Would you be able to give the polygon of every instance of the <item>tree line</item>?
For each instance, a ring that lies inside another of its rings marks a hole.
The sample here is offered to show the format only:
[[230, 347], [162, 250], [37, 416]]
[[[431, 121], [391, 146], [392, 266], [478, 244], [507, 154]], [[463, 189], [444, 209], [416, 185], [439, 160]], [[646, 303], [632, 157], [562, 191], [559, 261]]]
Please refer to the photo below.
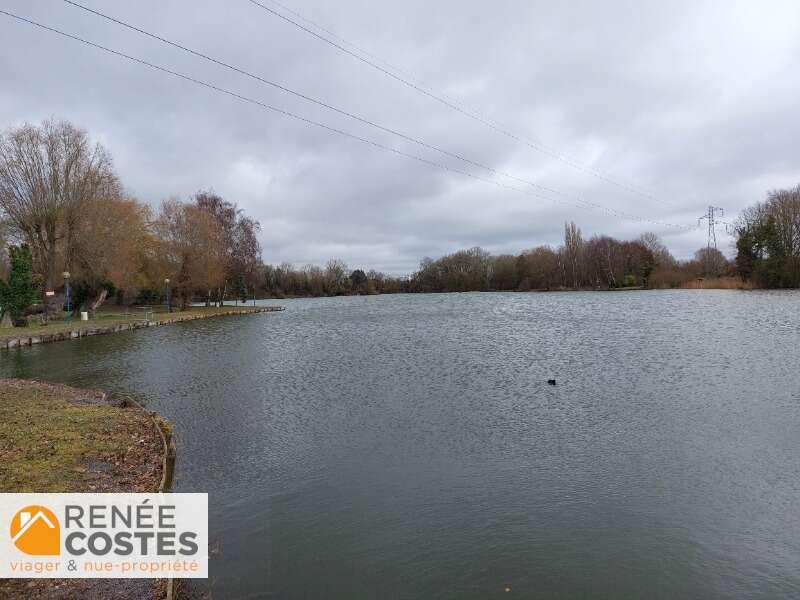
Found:
[[107, 150], [70, 122], [50, 120], [9, 129], [0, 135], [0, 308], [20, 324], [28, 312], [58, 310], [68, 281], [72, 291], [71, 307], [93, 309], [110, 300], [120, 303], [157, 303], [169, 296], [179, 308], [196, 301], [219, 303], [224, 300], [291, 296], [508, 290], [615, 289], [630, 287], [680, 287], [699, 280], [734, 279], [761, 287], [800, 287], [800, 187], [771, 192], [766, 200], [743, 211], [735, 227], [737, 256], [732, 262], [714, 248], [700, 248], [692, 261], [677, 261], [655, 233], [646, 233], [634, 240], [620, 240], [600, 234], [585, 238], [575, 223], [565, 223], [563, 243], [555, 247], [544, 245], [520, 253], [495, 256], [478, 247], [455, 252], [437, 259], [425, 258], [413, 274], [397, 278], [373, 270], [351, 269], [341, 260], [331, 259], [324, 267], [263, 264], [259, 240], [260, 224], [231, 202], [210, 190], [198, 192], [186, 199], [170, 198], [155, 209], [126, 193]]
[[400, 293], [598, 289], [703, 287], [746, 288], [800, 287], [800, 185], [793, 189], [770, 192], [766, 201], [744, 210], [734, 229], [737, 251], [735, 260], [730, 260], [717, 248], [707, 246], [698, 249], [691, 260], [677, 260], [655, 233], [647, 232], [634, 240], [619, 240], [606, 235], [596, 235], [585, 238], [576, 223], [565, 223], [563, 243], [557, 246], [542, 245], [519, 253], [494, 256], [480, 247], [460, 250], [437, 259], [425, 257], [415, 272], [407, 277], [392, 277], [373, 271], [354, 270], [349, 276], [347, 266], [340, 260], [331, 260], [324, 269], [312, 265], [297, 269], [286, 263], [276, 267], [265, 265], [260, 290], [271, 296], [316, 296], [359, 293]]
[[27, 124], [7, 131], [0, 136], [0, 212], [3, 238], [15, 244], [2, 260], [4, 281], [12, 268], [30, 260], [31, 279], [41, 296], [41, 307], [61, 301], [68, 281], [71, 289], [73, 307], [95, 308], [111, 297], [120, 302], [149, 301], [170, 294], [178, 306], [185, 306], [198, 296], [209, 301], [240, 295], [253, 288], [262, 266], [258, 222], [246, 216], [239, 208], [211, 191], [202, 191], [185, 200], [171, 198], [155, 209], [126, 194], [105, 147], [89, 140], [87, 133], [64, 121], [46, 120], [39, 126]]
[[575, 223], [565, 223], [563, 243], [557, 246], [542, 245], [519, 253], [494, 256], [480, 247], [460, 250], [437, 259], [426, 257], [411, 276], [397, 278], [374, 272], [353, 271], [348, 278], [347, 267], [341, 261], [331, 260], [324, 270], [311, 265], [298, 270], [286, 263], [277, 267], [265, 266], [261, 290], [270, 295], [314, 296], [359, 293], [419, 293], [432, 292], [564, 290], [568, 289], [603, 290], [631, 288], [667, 288], [690, 287], [753, 288], [800, 287], [800, 185], [792, 189], [771, 191], [765, 201], [743, 211], [734, 228], [737, 251], [735, 260], [730, 260], [717, 248], [708, 246], [698, 249], [691, 260], [677, 260], [655, 233], [647, 232], [634, 240], [619, 240], [606, 235], [595, 235], [586, 239]]
[[655, 233], [645, 233], [635, 240], [620, 240], [604, 235], [596, 235], [586, 239], [575, 223], [565, 223], [563, 244], [556, 246], [542, 245], [515, 255], [510, 254], [495, 256], [478, 247], [459, 251], [436, 260], [425, 258], [409, 282], [409, 291], [428, 292], [495, 291], [516, 291], [582, 289], [602, 290], [632, 288], [677, 287], [699, 279], [721, 277], [730, 274], [730, 264], [721, 252], [715, 249], [702, 248], [691, 261], [677, 261]]

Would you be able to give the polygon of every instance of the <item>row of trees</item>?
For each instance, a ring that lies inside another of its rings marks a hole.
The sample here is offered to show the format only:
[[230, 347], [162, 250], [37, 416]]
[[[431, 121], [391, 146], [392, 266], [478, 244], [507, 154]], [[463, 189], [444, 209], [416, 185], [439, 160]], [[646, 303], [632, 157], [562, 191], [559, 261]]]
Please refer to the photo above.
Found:
[[459, 251], [436, 260], [425, 258], [409, 283], [409, 291], [434, 292], [506, 290], [609, 289], [628, 287], [676, 287], [699, 278], [723, 276], [730, 273], [730, 264], [717, 249], [702, 248], [692, 261], [678, 262], [654, 233], [647, 233], [632, 241], [621, 241], [608, 236], [594, 236], [587, 240], [573, 222], [565, 225], [563, 245], [558, 247], [540, 246], [516, 255], [493, 256], [480, 248]]
[[718, 248], [706, 247], [699, 249], [691, 260], [677, 261], [656, 234], [649, 231], [635, 240], [619, 240], [601, 234], [585, 239], [575, 223], [565, 223], [563, 244], [557, 247], [539, 246], [516, 255], [494, 256], [480, 247], [458, 251], [437, 259], [424, 257], [417, 272], [406, 278], [391, 277], [375, 272], [354, 271], [347, 277], [347, 266], [337, 260], [330, 261], [325, 269], [310, 265], [298, 270], [287, 264], [276, 267], [266, 265], [260, 291], [268, 295], [314, 296], [359, 293], [438, 292], [577, 289], [615, 289], [627, 287], [669, 288], [702, 285], [737, 287], [740, 280], [758, 287], [800, 287], [800, 186], [793, 189], [770, 192], [767, 201], [744, 211], [736, 227], [738, 255], [735, 261], [729, 261]]
[[270, 297], [301, 296], [332, 296], [341, 295], [399, 293], [408, 291], [407, 279], [388, 276], [383, 273], [373, 270], [366, 272], [361, 269], [350, 270], [344, 262], [338, 259], [331, 259], [324, 268], [313, 265], [307, 265], [298, 269], [288, 263], [283, 263], [277, 266], [263, 265], [261, 272], [260, 284], [256, 290], [258, 294]]
[[[169, 199], [156, 211], [126, 194], [113, 167], [109, 153], [99, 144], [91, 144], [86, 133], [67, 122], [48, 120], [38, 126], [26, 125], [0, 135], [0, 211], [5, 239], [15, 243], [10, 258], [20, 251], [30, 255], [33, 282], [37, 282], [43, 311], [47, 301], [57, 303], [63, 290], [69, 278], [74, 294], [72, 305], [96, 308], [112, 293], [122, 301], [161, 298], [169, 288], [179, 303], [185, 305], [195, 296], [216, 300], [254, 288], [261, 275], [261, 250], [258, 240], [259, 224], [242, 213], [236, 205], [211, 192], [200, 192], [186, 201]], [[9, 277], [10, 262], [2, 259], [4, 279]]]

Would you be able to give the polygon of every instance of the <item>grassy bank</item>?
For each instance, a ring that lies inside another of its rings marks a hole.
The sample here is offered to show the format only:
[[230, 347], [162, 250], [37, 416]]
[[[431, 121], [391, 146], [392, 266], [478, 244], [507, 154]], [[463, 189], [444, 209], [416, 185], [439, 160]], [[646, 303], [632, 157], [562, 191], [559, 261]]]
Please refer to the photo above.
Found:
[[0, 489], [4, 492], [67, 492], [116, 491], [149, 492], [157, 490], [162, 474], [162, 442], [148, 415], [140, 409], [123, 407], [106, 402], [102, 393], [37, 382], [0, 379]]
[[27, 327], [0, 327], [0, 348], [10, 347], [20, 345], [27, 345], [115, 332], [143, 327], [163, 325], [182, 321], [231, 315], [267, 312], [282, 309], [276, 306], [238, 307], [225, 306], [221, 307], [195, 307], [188, 310], [169, 312], [146, 312], [142, 310], [118, 311], [99, 313], [88, 321], [59, 319], [44, 323], [32, 324]]
[[[100, 392], [30, 381], [0, 379], [0, 492], [156, 492], [161, 484], [164, 451], [162, 439], [149, 415], [138, 407], [111, 404]], [[163, 598], [166, 582], [158, 580], [9, 579], [0, 581], [0, 597], [17, 598]]]

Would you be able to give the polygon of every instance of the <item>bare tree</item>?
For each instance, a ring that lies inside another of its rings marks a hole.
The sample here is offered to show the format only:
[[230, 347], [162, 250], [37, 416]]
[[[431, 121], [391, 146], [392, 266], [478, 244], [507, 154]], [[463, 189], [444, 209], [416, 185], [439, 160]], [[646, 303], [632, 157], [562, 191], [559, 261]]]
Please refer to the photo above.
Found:
[[325, 276], [329, 293], [336, 295], [349, 292], [348, 266], [342, 259], [330, 259], [326, 265]]
[[624, 262], [620, 242], [608, 236], [593, 236], [585, 246], [584, 252], [587, 272], [592, 285], [599, 287], [613, 288], [620, 285], [624, 276]]
[[241, 298], [245, 297], [247, 289], [253, 289], [256, 285], [261, 263], [261, 248], [257, 238], [260, 228], [259, 222], [244, 215], [235, 203], [226, 200], [212, 191], [200, 191], [194, 197], [195, 205], [213, 218], [217, 225], [224, 247], [224, 277], [220, 287], [217, 291], [217, 300], [222, 301], [230, 288]]
[[224, 279], [225, 255], [225, 241], [216, 222], [209, 213], [191, 204], [184, 204], [172, 198], [162, 204], [155, 226], [160, 241], [163, 266], [161, 270], [170, 280], [170, 286], [177, 290], [182, 308], [190, 304], [193, 294], [199, 291], [206, 291], [218, 287]]
[[571, 280], [570, 283], [573, 288], [578, 288], [581, 286], [583, 273], [584, 245], [580, 230], [574, 222], [565, 223], [564, 254], [566, 267]]
[[667, 268], [671, 268], [676, 266], [677, 262], [657, 234], [653, 232], [645, 232], [639, 237], [639, 242], [652, 253], [655, 264], [654, 267]]
[[116, 195], [120, 187], [108, 152], [100, 145], [91, 143], [86, 132], [65, 121], [46, 120], [39, 127], [28, 124], [7, 131], [0, 136], [0, 211], [5, 218], [12, 235], [31, 247], [35, 271], [43, 275], [46, 288], [54, 288], [60, 267], [68, 270], [72, 267], [76, 246], [74, 237], [81, 204], [89, 200]]
[[494, 258], [491, 262], [490, 288], [496, 290], [515, 290], [519, 287], [518, 264], [517, 257], [510, 255], [501, 255]]
[[695, 259], [701, 266], [704, 277], [718, 277], [725, 273], [728, 266], [728, 261], [724, 255], [717, 248], [709, 247], [699, 249], [695, 254]]
[[559, 264], [559, 254], [549, 246], [540, 246], [523, 253], [517, 257], [518, 270], [520, 279], [520, 289], [525, 290], [533, 289], [544, 290], [554, 289], [563, 286]]

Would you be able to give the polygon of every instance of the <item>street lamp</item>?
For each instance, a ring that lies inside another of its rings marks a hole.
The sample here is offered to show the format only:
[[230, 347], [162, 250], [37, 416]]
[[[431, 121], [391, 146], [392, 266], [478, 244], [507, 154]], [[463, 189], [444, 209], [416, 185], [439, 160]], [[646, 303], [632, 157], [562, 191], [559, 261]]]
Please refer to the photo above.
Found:
[[168, 312], [171, 312], [171, 292], [169, 284], [170, 284], [170, 279], [166, 277], [164, 281], [165, 289], [165, 296]]
[[70, 278], [70, 274], [68, 271], [64, 271], [62, 275], [64, 279], [64, 309], [66, 312], [66, 319], [70, 321], [71, 315], [71, 297]]

